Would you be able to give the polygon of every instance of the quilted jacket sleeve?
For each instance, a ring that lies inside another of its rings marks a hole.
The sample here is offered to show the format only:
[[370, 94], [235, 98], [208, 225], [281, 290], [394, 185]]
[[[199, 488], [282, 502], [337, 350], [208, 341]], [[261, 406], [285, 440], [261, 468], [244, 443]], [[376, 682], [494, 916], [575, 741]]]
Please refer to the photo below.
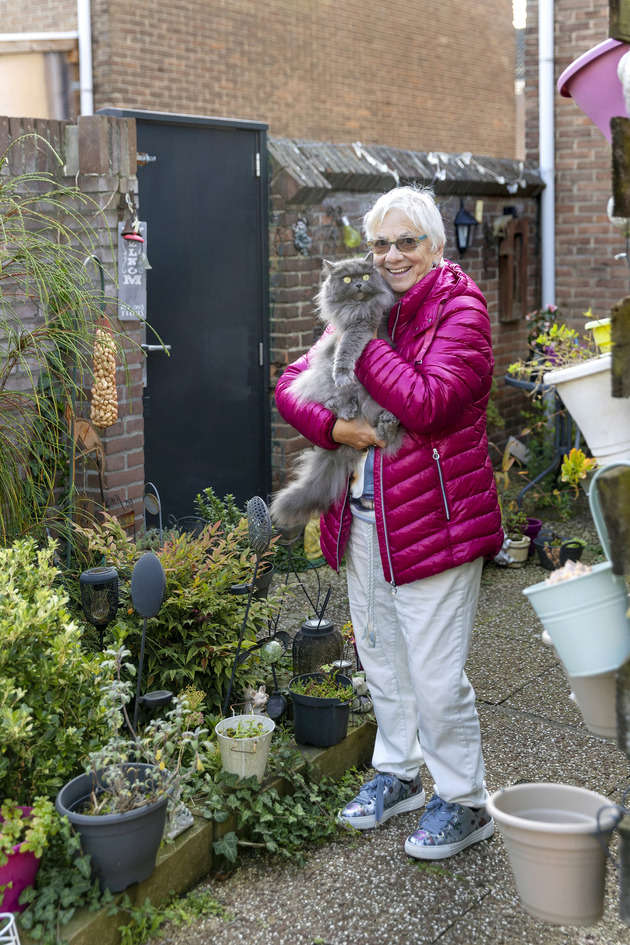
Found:
[[422, 435], [441, 433], [458, 422], [469, 407], [488, 395], [492, 379], [493, 362], [489, 320], [485, 306], [475, 296], [458, 296], [445, 302], [440, 313], [437, 329], [426, 351], [418, 358], [422, 345], [423, 333], [416, 334], [397, 352], [385, 342], [377, 339], [369, 343], [358, 360], [356, 368], [357, 376], [373, 398], [383, 407], [393, 413], [407, 430]]
[[337, 419], [334, 413], [321, 405], [316, 403], [302, 401], [291, 395], [290, 387], [292, 383], [299, 374], [308, 367], [309, 357], [308, 353], [285, 369], [277, 383], [275, 394], [276, 405], [281, 417], [302, 435], [315, 445], [328, 449], [335, 449], [339, 446], [332, 438], [332, 430]]

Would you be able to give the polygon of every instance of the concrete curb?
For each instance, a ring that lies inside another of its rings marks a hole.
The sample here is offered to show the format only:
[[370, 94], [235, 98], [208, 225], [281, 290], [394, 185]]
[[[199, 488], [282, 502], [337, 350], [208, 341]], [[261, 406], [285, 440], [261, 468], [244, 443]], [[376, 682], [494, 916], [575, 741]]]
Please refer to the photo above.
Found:
[[[156, 908], [168, 895], [183, 895], [208, 875], [213, 867], [213, 843], [235, 827], [233, 817], [220, 825], [196, 815], [194, 825], [160, 851], [154, 872], [145, 882], [133, 885], [114, 898], [114, 902], [120, 902], [124, 895], [128, 895], [133, 907], [141, 906], [148, 899]], [[314, 780], [324, 776], [335, 779], [354, 766], [358, 767], [370, 763], [376, 732], [376, 723], [367, 721], [349, 730], [347, 737], [339, 744], [326, 749], [298, 746], [306, 762], [297, 770], [303, 770], [310, 763]], [[105, 907], [96, 913], [85, 909], [77, 912], [69, 924], [61, 929], [61, 936], [70, 945], [119, 945], [121, 937], [117, 927], [126, 923], [122, 914], [108, 916]], [[278, 779], [268, 782], [268, 786], [286, 794], [286, 780]], [[20, 934], [22, 945], [38, 945], [22, 930]]]

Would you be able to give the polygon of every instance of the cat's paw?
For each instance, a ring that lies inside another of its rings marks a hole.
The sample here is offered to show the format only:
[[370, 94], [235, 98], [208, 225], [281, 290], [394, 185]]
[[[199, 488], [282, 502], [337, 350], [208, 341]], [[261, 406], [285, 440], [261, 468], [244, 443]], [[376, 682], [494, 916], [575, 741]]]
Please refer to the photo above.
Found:
[[378, 438], [384, 441], [389, 444], [397, 435], [399, 423], [398, 419], [391, 413], [385, 411], [379, 415], [378, 421], [375, 428], [376, 432]]
[[354, 371], [338, 370], [333, 371], [333, 378], [334, 382], [337, 387], [346, 387], [352, 384], [355, 378]]
[[340, 419], [347, 420], [353, 419], [357, 416], [358, 410], [358, 402], [356, 398], [352, 398], [346, 402], [337, 410], [337, 414]]

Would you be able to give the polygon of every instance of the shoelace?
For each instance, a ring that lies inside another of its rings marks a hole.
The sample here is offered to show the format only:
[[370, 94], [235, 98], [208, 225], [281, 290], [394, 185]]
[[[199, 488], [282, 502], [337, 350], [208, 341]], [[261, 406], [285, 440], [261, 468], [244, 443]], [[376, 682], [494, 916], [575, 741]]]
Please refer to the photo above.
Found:
[[359, 794], [357, 800], [365, 800], [369, 801], [374, 800], [375, 804], [375, 818], [377, 824], [382, 817], [384, 806], [384, 795], [387, 788], [393, 785], [394, 780], [394, 776], [390, 774], [377, 774], [376, 777], [365, 785]]
[[[450, 804], [437, 797], [433, 797], [426, 807], [425, 811], [419, 822], [419, 828], [436, 832], [440, 831], [447, 826], [455, 809], [455, 804]], [[431, 826], [426, 826], [428, 821]]]

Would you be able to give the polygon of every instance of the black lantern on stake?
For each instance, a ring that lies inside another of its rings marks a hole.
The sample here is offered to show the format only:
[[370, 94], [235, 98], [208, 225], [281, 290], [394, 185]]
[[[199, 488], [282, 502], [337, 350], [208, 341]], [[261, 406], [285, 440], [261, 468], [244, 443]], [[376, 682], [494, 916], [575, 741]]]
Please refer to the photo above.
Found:
[[86, 619], [99, 630], [100, 640], [100, 649], [103, 650], [103, 637], [106, 626], [113, 620], [117, 613], [119, 597], [118, 590], [118, 572], [114, 567], [103, 566], [86, 570], [80, 575], [81, 601], [83, 612]]
[[474, 216], [465, 209], [463, 198], [460, 201], [460, 208], [454, 220], [455, 232], [457, 248], [461, 257], [471, 247], [474, 240], [475, 233], [478, 222]]

